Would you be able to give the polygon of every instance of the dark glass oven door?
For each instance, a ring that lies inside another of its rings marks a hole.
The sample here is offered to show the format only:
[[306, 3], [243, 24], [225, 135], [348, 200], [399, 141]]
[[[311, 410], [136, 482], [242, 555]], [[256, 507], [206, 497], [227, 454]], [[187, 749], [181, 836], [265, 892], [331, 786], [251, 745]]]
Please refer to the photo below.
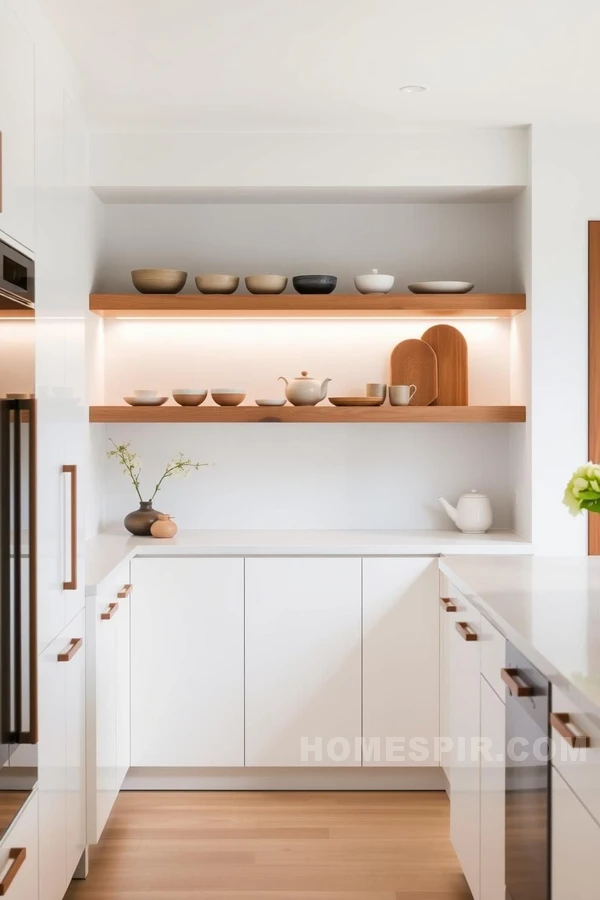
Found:
[[33, 309], [35, 296], [34, 271], [34, 265], [33, 261], [4, 242], [0, 241], [0, 310], [25, 309]]

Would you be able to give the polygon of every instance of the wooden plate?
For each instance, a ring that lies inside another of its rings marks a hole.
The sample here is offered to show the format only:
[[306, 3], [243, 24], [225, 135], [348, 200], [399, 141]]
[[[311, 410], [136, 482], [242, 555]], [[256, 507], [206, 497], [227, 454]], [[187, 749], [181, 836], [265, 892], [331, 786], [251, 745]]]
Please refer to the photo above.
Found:
[[403, 384], [408, 385], [414, 384], [418, 389], [410, 403], [411, 406], [429, 406], [436, 400], [438, 393], [438, 369], [436, 355], [431, 346], [426, 341], [415, 339], [410, 339], [402, 342], [395, 347], [391, 356], [391, 364], [390, 385], [397, 385]]
[[339, 407], [357, 406], [366, 407], [374, 407], [382, 405], [383, 401], [381, 398], [371, 397], [330, 397], [329, 400], [332, 405]]
[[449, 325], [442, 324], [431, 327], [422, 335], [422, 340], [429, 344], [437, 356], [439, 376], [439, 391], [435, 405], [446, 406], [468, 406], [468, 353], [466, 340], [459, 330]]

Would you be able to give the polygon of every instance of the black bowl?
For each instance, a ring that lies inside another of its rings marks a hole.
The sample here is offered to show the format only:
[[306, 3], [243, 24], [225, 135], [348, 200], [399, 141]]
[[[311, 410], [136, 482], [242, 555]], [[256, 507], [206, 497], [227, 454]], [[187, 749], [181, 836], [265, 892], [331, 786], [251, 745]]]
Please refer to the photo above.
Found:
[[328, 275], [302, 275], [293, 277], [293, 285], [296, 291], [301, 294], [328, 294], [334, 291], [337, 283], [337, 277]]

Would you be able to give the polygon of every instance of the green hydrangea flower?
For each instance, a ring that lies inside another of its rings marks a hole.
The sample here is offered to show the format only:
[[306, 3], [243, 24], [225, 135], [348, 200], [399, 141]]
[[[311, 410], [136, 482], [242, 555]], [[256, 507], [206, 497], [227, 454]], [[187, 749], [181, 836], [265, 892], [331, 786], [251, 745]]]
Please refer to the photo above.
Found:
[[563, 499], [564, 504], [574, 516], [580, 514], [584, 509], [590, 512], [600, 512], [600, 465], [589, 462], [576, 470], [567, 485]]

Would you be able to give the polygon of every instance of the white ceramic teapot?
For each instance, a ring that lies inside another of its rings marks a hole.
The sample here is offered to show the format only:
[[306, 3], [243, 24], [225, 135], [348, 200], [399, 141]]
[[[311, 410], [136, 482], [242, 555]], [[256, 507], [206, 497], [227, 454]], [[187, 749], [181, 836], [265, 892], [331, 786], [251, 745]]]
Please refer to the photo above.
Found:
[[277, 380], [282, 380], [286, 383], [285, 394], [287, 398], [294, 406], [315, 405], [325, 398], [327, 393], [327, 386], [331, 379], [327, 378], [322, 383], [310, 377], [306, 371], [303, 371], [300, 376], [290, 381], [286, 378], [282, 376]]
[[476, 534], [485, 532], [492, 526], [492, 509], [488, 496], [474, 490], [459, 497], [456, 509], [443, 498], [438, 499], [449, 516], [462, 532]]

